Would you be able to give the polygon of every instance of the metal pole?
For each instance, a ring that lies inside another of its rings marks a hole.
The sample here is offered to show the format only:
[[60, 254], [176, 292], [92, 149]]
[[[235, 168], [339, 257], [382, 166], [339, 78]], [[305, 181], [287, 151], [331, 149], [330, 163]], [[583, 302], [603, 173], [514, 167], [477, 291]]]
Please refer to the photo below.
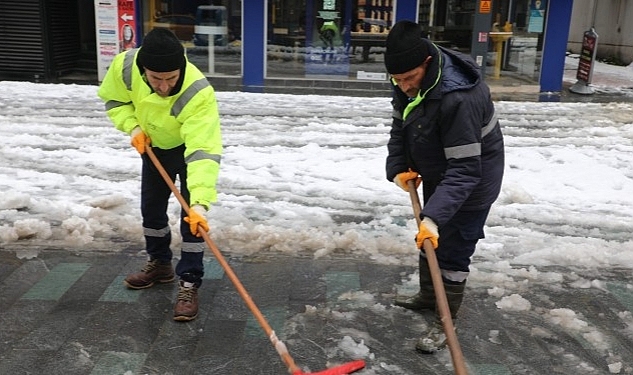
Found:
[[598, 2], [597, 0], [593, 0], [593, 11], [592, 16], [591, 29], [594, 29], [595, 27], [595, 23], [597, 11], [597, 6]]

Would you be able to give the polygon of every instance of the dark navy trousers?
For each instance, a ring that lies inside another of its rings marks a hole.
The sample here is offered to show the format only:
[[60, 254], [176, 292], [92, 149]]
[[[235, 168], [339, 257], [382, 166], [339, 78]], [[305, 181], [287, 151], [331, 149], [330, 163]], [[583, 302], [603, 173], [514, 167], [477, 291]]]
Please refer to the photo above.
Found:
[[[147, 251], [151, 259], [156, 259], [160, 261], [171, 261], [173, 255], [170, 246], [172, 238], [168, 220], [167, 211], [171, 190], [147, 154], [142, 154], [141, 211]], [[176, 274], [183, 280], [194, 283], [199, 286], [202, 281], [203, 273], [204, 239], [197, 237], [191, 233], [189, 225], [183, 220], [186, 216], [185, 210], [181, 208], [180, 221], [180, 232], [182, 237], [183, 247], [180, 259], [176, 267]], [[191, 198], [187, 186], [187, 168], [184, 159], [185, 146], [183, 145], [166, 151], [158, 148], [151, 148], [163, 167], [173, 182], [178, 178], [180, 182], [180, 192], [188, 205]], [[185, 251], [193, 249], [196, 251]]]
[[[444, 225], [439, 230], [439, 236], [438, 247], [436, 250], [437, 259], [444, 278], [450, 281], [462, 281], [468, 276], [471, 259], [476, 247], [477, 242], [484, 237], [484, 226], [491, 207], [485, 209], [476, 211], [459, 211]], [[423, 251], [419, 256], [425, 256]]]

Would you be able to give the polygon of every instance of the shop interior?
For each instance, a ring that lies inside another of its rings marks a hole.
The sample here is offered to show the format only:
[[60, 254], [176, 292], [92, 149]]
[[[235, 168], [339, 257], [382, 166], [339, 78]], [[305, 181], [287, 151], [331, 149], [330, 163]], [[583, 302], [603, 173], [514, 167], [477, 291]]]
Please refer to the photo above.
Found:
[[[343, 76], [349, 79], [382, 79], [385, 40], [393, 21], [394, 0], [305, 0], [298, 2], [287, 0], [270, 0], [269, 4], [268, 75], [292, 75], [298, 77], [315, 77], [332, 75]], [[490, 32], [499, 33], [490, 39], [486, 71], [487, 79], [503, 79], [529, 83], [538, 81], [546, 4], [546, 0], [503, 0], [490, 2], [492, 17]], [[469, 54], [471, 50], [474, 15], [480, 2], [476, 0], [420, 0], [418, 22], [422, 28], [424, 35], [440, 46]]]
[[[267, 0], [266, 78], [297, 78], [380, 81], [387, 79], [384, 64], [385, 41], [394, 19], [395, 0]], [[142, 2], [142, 33], [154, 27], [166, 27], [173, 30], [185, 46], [189, 60], [210, 76], [225, 76], [238, 77], [243, 73], [241, 56], [242, 0], [151, 0]], [[490, 2], [492, 13], [490, 31], [502, 33], [500, 44], [491, 38], [486, 61], [486, 79], [496, 79], [523, 84], [538, 82], [543, 35], [543, 26], [548, 0], [501, 0]], [[481, 1], [473, 0], [419, 0], [418, 21], [425, 36], [441, 46], [470, 54], [474, 16]]]

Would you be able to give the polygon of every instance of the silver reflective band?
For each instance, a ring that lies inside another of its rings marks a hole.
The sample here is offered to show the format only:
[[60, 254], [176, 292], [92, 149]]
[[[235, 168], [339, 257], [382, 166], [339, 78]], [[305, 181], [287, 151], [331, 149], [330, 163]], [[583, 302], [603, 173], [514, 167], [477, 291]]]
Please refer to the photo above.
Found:
[[175, 102], [172, 107], [171, 112], [171, 116], [178, 117], [179, 115], [190, 100], [199, 92], [205, 88], [211, 86], [206, 78], [203, 78], [196, 81], [187, 88], [179, 97]]
[[171, 227], [167, 226], [161, 229], [143, 228], [144, 234], [145, 236], [152, 237], [156, 237], [160, 238], [164, 237], [168, 234], [170, 233], [170, 228]]
[[137, 48], [127, 52], [125, 56], [123, 66], [122, 77], [128, 91], [132, 91], [132, 75], [134, 59], [139, 48]]
[[465, 281], [468, 277], [469, 276], [469, 272], [459, 271], [454, 271], [441, 269], [441, 273], [443, 278], [448, 280], [451, 281], [457, 282], [461, 282]]
[[487, 125], [482, 128], [482, 139], [488, 135], [494, 128], [498, 122], [498, 117], [496, 113], [497, 112], [495, 112], [490, 120]]
[[106, 111], [122, 106], [130, 104], [132, 104], [132, 102], [123, 103], [123, 102], [112, 100], [108, 101], [107, 101], [105, 105]]
[[200, 160], [209, 159], [214, 161], [220, 164], [221, 160], [221, 155], [215, 154], [210, 154], [203, 151], [199, 150], [195, 151], [185, 159], [185, 163], [189, 163]]
[[[452, 158], [456, 159], [476, 156], [480, 156], [481, 152], [481, 143], [473, 143], [471, 144], [465, 145], [446, 148], [444, 149], [445, 155], [447, 160]], [[498, 117], [496, 111], [487, 125], [482, 128], [482, 139], [488, 135], [498, 124]]]
[[206, 246], [205, 242], [196, 243], [188, 242], [183, 242], [182, 247], [182, 252], [195, 253], [200, 253], [205, 251], [206, 247]]
[[446, 159], [457, 159], [478, 156], [481, 154], [481, 143], [473, 143], [468, 145], [456, 146], [443, 149], [445, 154]]
[[[469, 271], [454, 271], [450, 270], [440, 269], [441, 274], [444, 279], [451, 281], [457, 282], [461, 282], [465, 281], [468, 277], [469, 275]], [[425, 254], [420, 255], [425, 258], [427, 258]]]

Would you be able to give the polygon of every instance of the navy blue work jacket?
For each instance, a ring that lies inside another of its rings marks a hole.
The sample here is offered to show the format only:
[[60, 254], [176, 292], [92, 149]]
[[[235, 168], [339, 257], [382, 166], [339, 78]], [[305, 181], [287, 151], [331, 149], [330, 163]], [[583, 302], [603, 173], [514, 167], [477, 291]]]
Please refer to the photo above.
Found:
[[388, 145], [388, 156], [386, 162], [387, 180], [392, 181], [397, 174], [411, 169], [418, 172], [423, 180], [423, 193], [424, 203], [421, 216], [433, 219], [440, 228], [459, 210], [475, 211], [489, 208], [499, 195], [504, 169], [504, 146], [503, 137], [488, 87], [481, 78], [479, 66], [468, 56], [435, 45], [427, 40], [432, 57], [417, 98], [409, 99], [394, 81], [393, 100], [393, 118]]

